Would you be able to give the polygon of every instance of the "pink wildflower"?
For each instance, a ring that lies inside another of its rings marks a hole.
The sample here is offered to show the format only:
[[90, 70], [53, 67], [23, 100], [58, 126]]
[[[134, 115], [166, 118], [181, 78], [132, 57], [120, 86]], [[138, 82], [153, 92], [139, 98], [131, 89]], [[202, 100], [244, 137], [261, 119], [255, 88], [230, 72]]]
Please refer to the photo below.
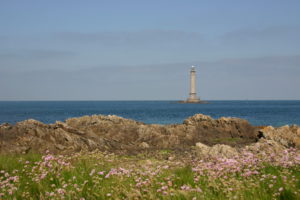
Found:
[[98, 174], [100, 175], [104, 175], [104, 171], [99, 171]]
[[57, 192], [60, 194], [64, 194], [65, 192], [65, 190], [60, 188], [56, 190], [58, 191]]

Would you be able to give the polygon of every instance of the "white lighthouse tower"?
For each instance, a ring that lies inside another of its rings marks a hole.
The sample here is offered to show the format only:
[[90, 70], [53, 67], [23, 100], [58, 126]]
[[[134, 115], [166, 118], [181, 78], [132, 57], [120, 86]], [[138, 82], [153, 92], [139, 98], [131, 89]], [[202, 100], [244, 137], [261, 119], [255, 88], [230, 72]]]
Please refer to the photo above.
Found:
[[201, 101], [199, 97], [197, 97], [196, 86], [196, 71], [194, 66], [192, 66], [190, 73], [190, 90], [189, 97], [186, 101], [186, 103], [200, 103]]

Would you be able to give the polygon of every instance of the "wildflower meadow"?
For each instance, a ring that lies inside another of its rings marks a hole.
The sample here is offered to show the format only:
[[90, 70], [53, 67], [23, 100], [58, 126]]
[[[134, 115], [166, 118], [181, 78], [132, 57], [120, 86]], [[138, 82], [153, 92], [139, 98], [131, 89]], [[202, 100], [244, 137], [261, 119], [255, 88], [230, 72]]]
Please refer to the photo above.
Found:
[[[33, 154], [21, 155], [0, 155], [0, 199], [76, 199], [80, 200], [97, 199], [222, 199], [258, 199], [262, 200], [277, 199], [300, 199], [300, 154], [294, 149], [288, 149], [279, 153], [267, 153], [263, 152], [255, 154], [246, 151], [233, 158], [220, 158], [216, 157], [204, 159], [186, 156], [169, 159], [149, 156], [142, 154], [133, 156], [117, 155], [110, 153], [97, 151], [76, 153], [72, 155], [53, 155], [49, 153], [42, 155]], [[172, 151], [158, 151], [156, 155], [168, 153], [167, 157], [175, 156]]]

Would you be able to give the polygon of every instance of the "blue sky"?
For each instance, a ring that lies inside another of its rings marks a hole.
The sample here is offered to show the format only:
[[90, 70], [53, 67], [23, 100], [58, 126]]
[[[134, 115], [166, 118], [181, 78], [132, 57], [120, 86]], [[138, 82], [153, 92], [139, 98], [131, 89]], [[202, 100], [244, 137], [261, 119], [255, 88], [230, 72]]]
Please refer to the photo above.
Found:
[[215, 0], [207, 1], [161, 1], [114, 1], [65, 1], [31, 1], [0, 0], [0, 100], [156, 100], [185, 99], [188, 94], [188, 82], [190, 65], [196, 65], [198, 76], [198, 93], [202, 99], [300, 99], [300, 1], [286, 0], [219, 1]]

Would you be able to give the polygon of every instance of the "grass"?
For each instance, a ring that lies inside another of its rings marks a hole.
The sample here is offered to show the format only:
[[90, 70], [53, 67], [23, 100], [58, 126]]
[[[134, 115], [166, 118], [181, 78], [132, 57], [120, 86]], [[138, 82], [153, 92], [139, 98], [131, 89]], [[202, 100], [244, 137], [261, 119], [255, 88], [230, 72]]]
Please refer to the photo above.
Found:
[[300, 170], [298, 158], [299, 155], [294, 153], [290, 155], [289, 160], [293, 164], [285, 165], [284, 163], [262, 160], [258, 162], [256, 157], [251, 159], [247, 158], [237, 158], [235, 163], [231, 160], [213, 159], [204, 162], [200, 160], [167, 160], [147, 157], [138, 159], [133, 156], [118, 156], [113, 154], [98, 152], [88, 152], [68, 156], [38, 155], [34, 154], [22, 155], [0, 155], [0, 199], [107, 199], [250, 199], [300, 199]]

